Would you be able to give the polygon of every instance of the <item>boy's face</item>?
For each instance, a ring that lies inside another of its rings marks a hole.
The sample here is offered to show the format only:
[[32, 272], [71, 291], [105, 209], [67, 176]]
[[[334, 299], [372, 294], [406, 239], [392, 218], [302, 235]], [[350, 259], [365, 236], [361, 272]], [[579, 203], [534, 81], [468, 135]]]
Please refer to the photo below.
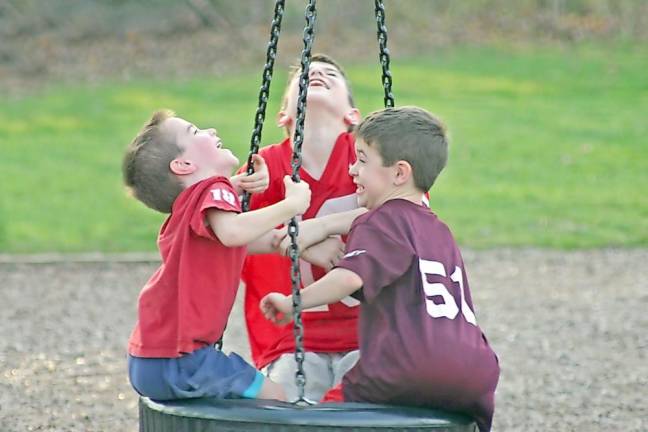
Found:
[[394, 189], [394, 167], [383, 167], [383, 159], [375, 147], [368, 146], [362, 139], [356, 139], [355, 145], [357, 161], [349, 167], [349, 173], [357, 187], [356, 192], [358, 201], [358, 205], [370, 209], [378, 207], [388, 199]]
[[[307, 99], [307, 105], [310, 111], [310, 107], [322, 107], [328, 110], [332, 110], [341, 119], [353, 109], [350, 104], [349, 99], [349, 91], [344, 77], [340, 71], [333, 65], [328, 63], [315, 61], [310, 64], [309, 73], [309, 82]], [[281, 111], [289, 117], [295, 120], [297, 112], [297, 101], [299, 93], [299, 72], [293, 78], [286, 93], [286, 100], [284, 109]]]
[[172, 117], [165, 120], [161, 125], [161, 130], [165, 133], [175, 137], [177, 144], [184, 151], [175, 159], [182, 161], [182, 163], [192, 167], [192, 172], [199, 171], [206, 176], [217, 175], [229, 176], [234, 168], [238, 166], [239, 162], [238, 159], [230, 150], [223, 148], [221, 140], [218, 136], [216, 130], [212, 128], [201, 130], [191, 123], [183, 119], [176, 117]]

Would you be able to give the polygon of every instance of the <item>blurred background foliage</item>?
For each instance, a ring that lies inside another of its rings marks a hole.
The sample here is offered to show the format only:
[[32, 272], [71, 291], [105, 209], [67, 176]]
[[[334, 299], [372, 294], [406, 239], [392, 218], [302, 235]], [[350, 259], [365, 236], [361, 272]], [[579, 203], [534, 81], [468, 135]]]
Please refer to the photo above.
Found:
[[[258, 63], [264, 55], [274, 3], [270, 0], [60, 0], [1, 0], [0, 5], [0, 76], [4, 93], [13, 93], [49, 80], [94, 81], [107, 77], [129, 78], [134, 75], [181, 76], [198, 70], [208, 73], [217, 73]], [[587, 41], [598, 43], [614, 41], [645, 42], [648, 38], [648, 0], [386, 0], [387, 23], [390, 34], [389, 47], [398, 56], [433, 55], [433, 48], [458, 44], [518, 44], [525, 45], [543, 43], [571, 44]], [[375, 58], [375, 23], [373, 19], [373, 0], [325, 0], [319, 2], [316, 47], [322, 51], [333, 51], [340, 60], [362, 60]], [[301, 47], [304, 1], [287, 0], [279, 62], [291, 63]]]
[[[432, 193], [432, 206], [450, 225], [461, 243], [473, 247], [523, 246], [569, 248], [648, 246], [648, 73], [648, 0], [385, 0], [396, 104], [418, 104], [444, 117], [452, 134], [451, 161]], [[39, 0], [0, 0], [0, 253], [154, 250], [156, 233], [163, 218], [124, 194], [119, 167], [123, 149], [149, 114], [159, 107], [171, 108], [202, 127], [217, 126], [224, 142], [243, 160], [247, 152], [274, 4], [272, 0]], [[347, 67], [359, 108], [365, 114], [382, 106], [373, 0], [321, 0], [318, 4], [318, 21], [314, 50], [330, 53]], [[267, 144], [283, 138], [273, 121], [285, 81], [286, 67], [298, 58], [302, 45], [304, 1], [288, 0], [263, 140]]]

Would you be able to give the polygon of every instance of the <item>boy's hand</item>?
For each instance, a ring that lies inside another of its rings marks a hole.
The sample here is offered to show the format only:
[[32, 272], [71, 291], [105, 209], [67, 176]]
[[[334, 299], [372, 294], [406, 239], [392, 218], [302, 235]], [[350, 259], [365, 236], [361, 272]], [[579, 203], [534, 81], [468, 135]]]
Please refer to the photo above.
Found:
[[252, 155], [252, 161], [254, 168], [254, 173], [249, 176], [245, 174], [238, 179], [238, 186], [244, 191], [251, 193], [260, 193], [265, 191], [269, 184], [269, 175], [267, 166], [263, 158], [257, 154]]
[[284, 239], [288, 238], [287, 236], [288, 230], [287, 224], [282, 227], [280, 228], [275, 228], [272, 233], [271, 242], [271, 246], [275, 251], [281, 255], [286, 255], [286, 250], [284, 246]]
[[295, 214], [302, 214], [306, 211], [310, 204], [311, 192], [308, 183], [302, 181], [298, 183], [293, 182], [290, 176], [286, 175], [284, 178], [285, 192], [285, 200], [291, 207]]
[[[310, 219], [299, 222], [299, 234], [297, 238], [297, 242], [299, 250], [302, 251], [322, 242], [328, 238], [328, 235], [324, 226], [318, 219]], [[287, 227], [286, 226], [274, 230], [271, 242], [272, 248], [277, 250], [277, 253], [284, 255], [288, 255], [288, 250], [291, 240], [287, 232]], [[342, 248], [345, 246], [342, 243]]]
[[265, 318], [278, 325], [283, 325], [289, 323], [292, 319], [292, 301], [290, 297], [276, 292], [272, 292], [263, 297], [259, 306], [265, 317]]
[[331, 270], [344, 255], [344, 251], [345, 245], [339, 236], [332, 236], [321, 242], [303, 251], [301, 255], [303, 259], [314, 265], [324, 268], [327, 272]]

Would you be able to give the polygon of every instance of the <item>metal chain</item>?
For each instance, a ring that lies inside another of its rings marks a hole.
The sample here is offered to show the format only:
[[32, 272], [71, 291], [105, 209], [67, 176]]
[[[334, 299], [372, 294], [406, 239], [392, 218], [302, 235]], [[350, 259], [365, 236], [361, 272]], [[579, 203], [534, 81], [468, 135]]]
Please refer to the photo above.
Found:
[[[298, 398], [295, 404], [310, 405], [314, 403], [304, 398], [306, 379], [303, 366], [305, 355], [303, 343], [303, 326], [301, 312], [300, 282], [301, 278], [299, 263], [299, 251], [297, 243], [298, 231], [297, 217], [293, 217], [288, 224], [288, 234], [291, 240], [289, 251], [289, 256], [291, 260], [291, 274], [294, 324], [293, 331], [295, 339], [295, 358], [297, 366], [295, 381], [298, 391]], [[316, 18], [316, 0], [309, 0], [305, 13], [306, 25], [304, 29], [303, 40], [304, 45], [301, 55], [301, 70], [299, 80], [299, 94], [297, 104], [297, 114], [294, 139], [293, 140], [292, 171], [292, 179], [296, 182], [300, 181], [299, 172], [301, 165], [301, 150], [303, 142], [305, 113], [306, 113], [306, 103], [309, 79], [309, 70], [311, 58], [311, 50], [314, 37], [314, 26]]]
[[380, 50], [379, 57], [382, 68], [382, 82], [385, 94], [384, 99], [384, 104], [386, 108], [393, 107], [395, 106], [394, 97], [392, 91], [392, 76], [389, 68], [390, 66], [390, 53], [387, 47], [387, 30], [385, 24], [385, 9], [383, 4], [383, 0], [375, 0], [375, 13], [377, 25], [377, 34]]
[[[276, 56], [279, 37], [284, 10], [285, 0], [276, 0], [270, 34], [270, 38], [267, 49], [266, 60], [262, 75], [262, 84], [260, 88], [258, 99], [258, 107], [255, 116], [254, 128], [252, 133], [249, 153], [247, 161], [247, 175], [254, 174], [254, 167], [252, 161], [252, 156], [258, 152], [261, 139], [267, 104], [269, 97], [270, 88]], [[242, 207], [243, 211], [248, 211], [249, 207], [250, 193], [246, 191], [243, 196]]]

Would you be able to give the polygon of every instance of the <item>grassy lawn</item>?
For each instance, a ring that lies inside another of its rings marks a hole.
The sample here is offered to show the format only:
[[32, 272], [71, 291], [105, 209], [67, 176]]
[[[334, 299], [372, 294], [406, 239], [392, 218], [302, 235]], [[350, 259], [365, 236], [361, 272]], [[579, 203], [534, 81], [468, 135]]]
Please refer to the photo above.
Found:
[[[608, 246], [648, 246], [648, 61], [648, 47], [618, 45], [599, 48], [587, 45], [569, 49], [530, 47], [526, 49], [498, 48], [455, 48], [429, 54], [429, 58], [392, 61], [397, 105], [416, 104], [435, 112], [447, 122], [452, 136], [450, 164], [431, 192], [433, 209], [451, 226], [461, 244], [476, 248], [521, 245], [558, 248], [584, 248]], [[124, 148], [153, 109], [166, 107], [204, 127], [215, 126], [226, 144], [243, 160], [247, 152], [261, 73], [260, 69], [219, 79], [201, 76], [180, 82], [133, 81], [127, 84], [103, 83], [97, 86], [60, 86], [20, 100], [0, 101], [0, 252], [23, 253], [54, 251], [153, 251], [157, 231], [164, 217], [127, 197], [121, 184], [120, 162]], [[358, 105], [364, 114], [382, 106], [378, 64], [347, 66]], [[263, 139], [267, 144], [283, 137], [273, 121], [285, 80], [284, 71], [276, 71]]]

